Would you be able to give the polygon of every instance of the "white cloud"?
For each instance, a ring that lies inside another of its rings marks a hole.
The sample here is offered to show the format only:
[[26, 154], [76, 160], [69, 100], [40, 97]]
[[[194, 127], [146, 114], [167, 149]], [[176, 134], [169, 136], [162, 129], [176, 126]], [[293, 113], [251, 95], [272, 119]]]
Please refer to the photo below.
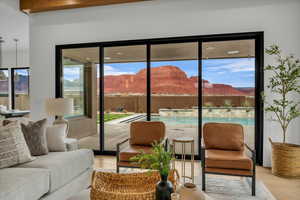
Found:
[[242, 72], [251, 71], [255, 71], [255, 60], [253, 59], [243, 59], [236, 62], [235, 62], [214, 67], [210, 67], [210, 69], [217, 71], [221, 70], [225, 70], [231, 72]]
[[128, 72], [120, 71], [120, 70], [108, 65], [104, 65], [104, 73], [105, 77], [107, 75], [116, 75], [131, 74], [136, 74], [133, 72]]
[[80, 68], [83, 66], [79, 65], [80, 66], [73, 65], [75, 66], [71, 66], [65, 67], [63, 69], [64, 79], [71, 80], [71, 81], [77, 79], [81, 78], [80, 77]]

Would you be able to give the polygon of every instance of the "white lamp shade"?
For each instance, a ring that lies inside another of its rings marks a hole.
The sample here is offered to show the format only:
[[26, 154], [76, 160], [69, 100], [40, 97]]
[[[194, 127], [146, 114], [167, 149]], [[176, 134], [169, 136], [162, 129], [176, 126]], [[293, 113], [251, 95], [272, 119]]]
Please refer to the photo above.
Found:
[[50, 116], [61, 116], [68, 115], [73, 113], [73, 99], [65, 98], [52, 98], [46, 100], [46, 113]]

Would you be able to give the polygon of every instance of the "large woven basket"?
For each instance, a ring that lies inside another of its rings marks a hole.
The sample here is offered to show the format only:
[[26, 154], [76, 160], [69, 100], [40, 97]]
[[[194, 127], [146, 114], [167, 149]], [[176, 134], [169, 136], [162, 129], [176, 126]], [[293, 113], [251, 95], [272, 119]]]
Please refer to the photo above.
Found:
[[300, 177], [300, 145], [291, 144], [274, 142], [273, 143], [271, 139], [269, 139], [271, 143], [272, 147], [272, 173], [275, 175], [285, 177]]
[[[136, 173], [127, 173], [121, 174], [109, 172], [98, 171], [94, 171], [92, 179], [90, 198], [92, 200], [155, 200], [155, 188], [157, 183], [160, 179], [160, 174], [156, 171]], [[169, 179], [173, 184], [176, 188], [178, 181], [178, 175], [177, 171], [172, 170], [169, 175]]]

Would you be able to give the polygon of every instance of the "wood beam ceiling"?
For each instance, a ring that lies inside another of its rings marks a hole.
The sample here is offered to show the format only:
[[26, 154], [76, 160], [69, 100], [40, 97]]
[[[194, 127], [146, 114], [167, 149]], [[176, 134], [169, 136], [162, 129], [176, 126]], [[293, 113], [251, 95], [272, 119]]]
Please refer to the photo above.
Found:
[[76, 8], [80, 8], [94, 6], [99, 6], [115, 4], [128, 3], [132, 2], [147, 1], [145, 0], [20, 0], [20, 10], [26, 13], [34, 13], [48, 11], [58, 10]]

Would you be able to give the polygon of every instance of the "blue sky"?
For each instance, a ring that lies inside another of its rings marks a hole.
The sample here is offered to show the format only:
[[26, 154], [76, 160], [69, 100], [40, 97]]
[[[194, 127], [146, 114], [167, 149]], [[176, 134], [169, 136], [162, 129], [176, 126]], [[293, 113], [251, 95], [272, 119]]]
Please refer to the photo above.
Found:
[[22, 75], [27, 76], [28, 74], [28, 70], [26, 69], [19, 69], [14, 72], [16, 72], [20, 75]]
[[[220, 83], [227, 84], [231, 85], [235, 87], [254, 87], [255, 79], [255, 58], [240, 58], [238, 59], [213, 59], [203, 60], [203, 64], [202, 73], [203, 79], [207, 80], [212, 83]], [[142, 69], [146, 68], [146, 62], [135, 62], [133, 63], [106, 63], [104, 67], [104, 74], [108, 75], [135, 74]], [[186, 73], [188, 77], [198, 75], [198, 60], [190, 60], [188, 61], [174, 61], [152, 62], [150, 67], [156, 67], [166, 65], [172, 65], [178, 67]], [[65, 79], [73, 80], [79, 77], [79, 68], [65, 68]]]
[[[28, 70], [26, 69], [18, 69], [14, 72], [17, 72], [19, 75], [28, 76]], [[7, 78], [8, 76], [8, 70], [3, 70], [4, 73]]]

